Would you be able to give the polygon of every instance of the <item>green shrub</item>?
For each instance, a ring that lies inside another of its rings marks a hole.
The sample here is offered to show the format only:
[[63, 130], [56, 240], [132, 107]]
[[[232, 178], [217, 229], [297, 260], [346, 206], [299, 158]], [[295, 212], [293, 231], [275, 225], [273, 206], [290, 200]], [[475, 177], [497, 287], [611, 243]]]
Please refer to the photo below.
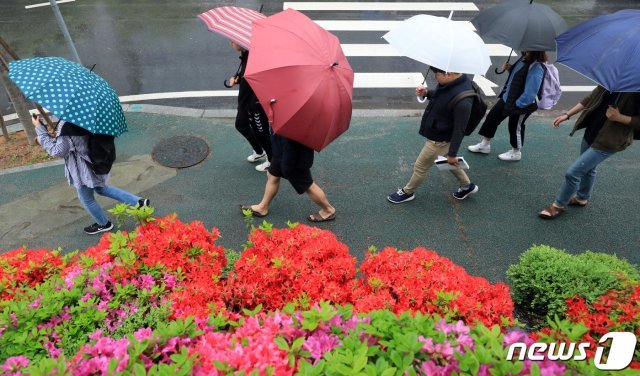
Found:
[[637, 268], [631, 264], [612, 255], [590, 252], [586, 252], [579, 255], [572, 255], [560, 250], [547, 246], [542, 245], [533, 247], [521, 255], [519, 262], [509, 267], [507, 273], [507, 278], [510, 285], [514, 302], [528, 313], [541, 316], [549, 316], [558, 315], [564, 318], [565, 300], [576, 295], [583, 296], [588, 304], [592, 303], [608, 290], [621, 290], [626, 281], [639, 279], [639, 274]]

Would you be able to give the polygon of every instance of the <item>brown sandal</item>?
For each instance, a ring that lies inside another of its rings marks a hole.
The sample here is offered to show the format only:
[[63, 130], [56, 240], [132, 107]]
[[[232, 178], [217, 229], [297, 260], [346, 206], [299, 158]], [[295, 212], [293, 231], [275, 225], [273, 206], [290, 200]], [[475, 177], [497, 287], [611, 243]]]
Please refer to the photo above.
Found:
[[578, 199], [575, 196], [571, 198], [568, 203], [568, 206], [573, 206], [584, 207], [587, 205], [588, 201], [586, 200], [582, 201]]
[[540, 212], [539, 216], [544, 219], [551, 219], [555, 218], [561, 214], [565, 211], [565, 208], [559, 207], [555, 205], [552, 203], [547, 207]]

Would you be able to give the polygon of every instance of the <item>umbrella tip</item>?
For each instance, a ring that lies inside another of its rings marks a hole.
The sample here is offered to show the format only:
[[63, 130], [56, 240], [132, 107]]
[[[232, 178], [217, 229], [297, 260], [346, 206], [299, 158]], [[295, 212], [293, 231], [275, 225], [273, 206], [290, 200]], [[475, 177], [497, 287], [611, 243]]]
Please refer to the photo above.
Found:
[[331, 64], [331, 67], [334, 67], [340, 64], [337, 62], [333, 62], [335, 63]]

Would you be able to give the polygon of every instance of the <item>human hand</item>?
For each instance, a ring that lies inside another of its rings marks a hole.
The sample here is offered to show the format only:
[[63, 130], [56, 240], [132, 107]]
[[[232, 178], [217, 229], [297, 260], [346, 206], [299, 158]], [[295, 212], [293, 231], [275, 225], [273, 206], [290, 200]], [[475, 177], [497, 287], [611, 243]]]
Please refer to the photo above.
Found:
[[43, 125], [41, 122], [39, 115], [33, 114], [32, 117], [32, 123], [36, 128], [44, 126]]
[[447, 156], [447, 160], [448, 164], [456, 166], [459, 164], [457, 157]]
[[239, 77], [237, 76], [234, 76], [230, 77], [228, 81], [229, 81], [229, 85], [232, 86], [236, 85], [239, 81]]
[[503, 70], [509, 70], [511, 68], [511, 64], [506, 62], [502, 65]]
[[558, 128], [562, 122], [568, 120], [568, 116], [567, 114], [563, 114], [561, 115], [560, 115], [555, 118], [554, 119], [552, 124], [554, 128]]
[[622, 122], [622, 115], [617, 107], [609, 106], [606, 111], [606, 117], [610, 120], [618, 122]]
[[419, 85], [421, 86], [416, 87], [416, 94], [417, 96], [426, 97], [427, 93], [427, 86], [423, 85]]

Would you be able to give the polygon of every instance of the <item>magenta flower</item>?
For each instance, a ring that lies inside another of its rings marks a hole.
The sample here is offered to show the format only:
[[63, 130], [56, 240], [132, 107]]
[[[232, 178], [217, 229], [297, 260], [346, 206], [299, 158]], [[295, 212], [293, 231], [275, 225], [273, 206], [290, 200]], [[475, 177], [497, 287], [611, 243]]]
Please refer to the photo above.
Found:
[[455, 333], [460, 334], [467, 334], [470, 332], [470, 328], [468, 326], [464, 325], [463, 321], [460, 320], [456, 322], [456, 323], [452, 328]]
[[454, 326], [450, 324], [449, 324], [443, 319], [441, 319], [438, 324], [436, 324], [434, 328], [442, 332], [446, 335], [447, 335], [452, 331]]
[[71, 270], [64, 278], [65, 282], [65, 286], [67, 290], [70, 290], [74, 285], [74, 279], [79, 275], [82, 273], [82, 268], [76, 265]]
[[145, 339], [151, 339], [153, 335], [153, 333], [152, 329], [148, 328], [142, 328], [138, 330], [133, 334], [136, 339], [140, 342], [141, 342]]
[[34, 308], [35, 309], [39, 307], [40, 307], [41, 303], [42, 295], [39, 295], [29, 306], [30, 308]]
[[313, 334], [306, 339], [302, 347], [304, 350], [309, 351], [311, 358], [314, 360], [313, 365], [317, 364], [322, 358], [325, 353], [330, 351], [341, 344], [338, 337], [334, 335], [328, 335], [326, 332], [318, 331]]
[[20, 370], [29, 366], [29, 359], [24, 356], [20, 355], [21, 356], [16, 356], [8, 358], [4, 364], [0, 368], [4, 371], [8, 372], [10, 374], [21, 375]]
[[430, 354], [435, 352], [436, 350], [432, 338], [426, 338], [422, 336], [418, 336], [419, 341], [423, 342], [424, 344], [421, 350], [422, 351]]
[[149, 291], [152, 289], [155, 284], [155, 280], [154, 277], [148, 274], [143, 274], [138, 277], [137, 282], [137, 287], [144, 290]]

